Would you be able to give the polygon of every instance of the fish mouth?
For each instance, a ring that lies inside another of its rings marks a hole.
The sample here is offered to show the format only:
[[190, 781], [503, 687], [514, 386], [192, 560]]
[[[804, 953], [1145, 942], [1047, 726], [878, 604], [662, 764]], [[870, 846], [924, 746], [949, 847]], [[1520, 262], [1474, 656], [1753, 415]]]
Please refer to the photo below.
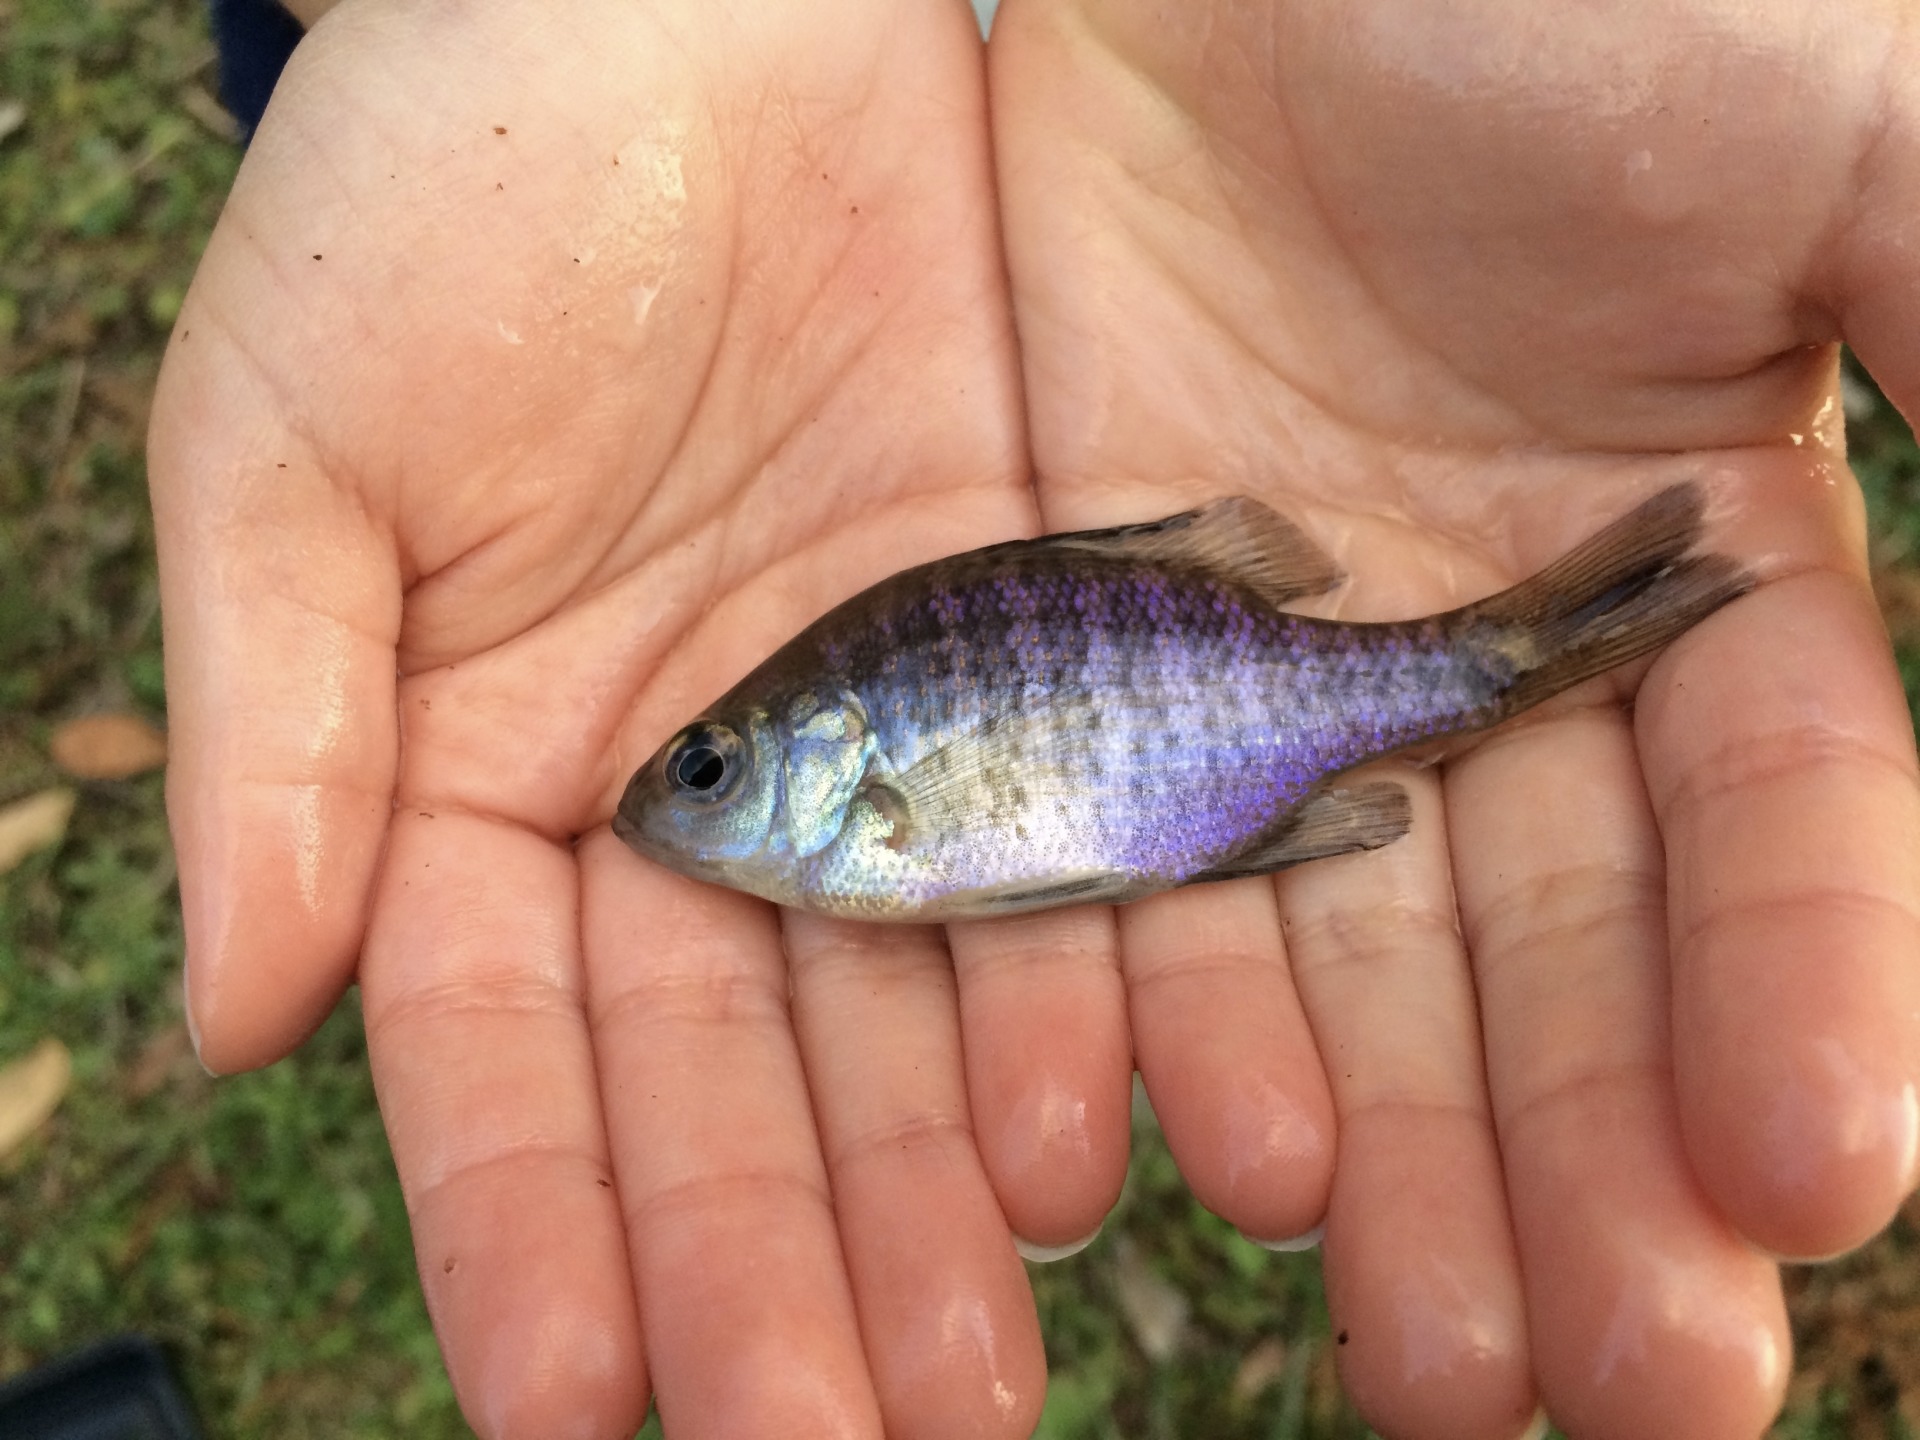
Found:
[[613, 834], [638, 854], [650, 855], [652, 849], [638, 815], [645, 810], [644, 789], [649, 777], [661, 767], [665, 753], [664, 747], [636, 772], [623, 790], [610, 823]]
[[617, 808], [610, 822], [613, 833], [631, 848], [638, 849], [638, 829], [627, 817], [623, 809]]
[[691, 860], [686, 855], [658, 842], [643, 826], [628, 816], [624, 810], [617, 810], [610, 823], [613, 832], [633, 854], [642, 859], [680, 873], [694, 873], [700, 878], [707, 878], [696, 870], [697, 862]]
[[610, 820], [611, 831], [633, 854], [681, 874], [690, 874], [703, 879], [711, 878], [709, 863], [658, 838], [639, 817], [630, 813], [624, 799]]

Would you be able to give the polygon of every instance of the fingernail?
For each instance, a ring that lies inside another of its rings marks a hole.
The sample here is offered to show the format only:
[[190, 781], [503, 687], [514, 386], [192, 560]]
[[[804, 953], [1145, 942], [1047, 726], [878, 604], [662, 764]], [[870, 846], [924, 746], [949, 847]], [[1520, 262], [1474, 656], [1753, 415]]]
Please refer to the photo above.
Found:
[[1799, 1254], [1781, 1252], [1756, 1244], [1750, 1238], [1746, 1243], [1757, 1254], [1776, 1265], [1809, 1267], [1829, 1264], [1851, 1255], [1857, 1247], [1849, 1245], [1833, 1251]]
[[1913, 1084], [1903, 1087], [1899, 1100], [1904, 1124], [1904, 1188], [1910, 1194], [1920, 1182], [1920, 1093]]
[[1099, 1236], [1102, 1227], [1097, 1226], [1094, 1230], [1081, 1239], [1056, 1246], [1044, 1246], [1026, 1240], [1016, 1234], [1012, 1237], [1015, 1248], [1023, 1259], [1036, 1263], [1049, 1263], [1065, 1259], [1087, 1248]]
[[1309, 1231], [1294, 1237], [1268, 1240], [1248, 1235], [1243, 1231], [1238, 1232], [1251, 1243], [1270, 1251], [1282, 1253], [1294, 1253], [1312, 1249], [1320, 1245], [1324, 1236], [1324, 1221]]
[[181, 976], [181, 983], [184, 1020], [196, 1059], [205, 1073], [212, 1078], [220, 1078], [219, 1073], [208, 1066], [202, 1055], [202, 1044], [200, 1027], [196, 1016], [191, 987], [187, 979], [187, 968], [183, 965]]

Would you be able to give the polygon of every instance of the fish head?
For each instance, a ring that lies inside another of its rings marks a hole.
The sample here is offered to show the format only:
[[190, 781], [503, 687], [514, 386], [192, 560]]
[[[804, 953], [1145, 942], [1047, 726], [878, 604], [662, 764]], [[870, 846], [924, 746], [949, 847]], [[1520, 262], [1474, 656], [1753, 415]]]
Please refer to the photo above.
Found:
[[613, 822], [615, 833], [638, 853], [685, 874], [787, 903], [804, 903], [806, 860], [834, 843], [846, 824], [849, 806], [873, 762], [877, 746], [863, 706], [851, 693], [802, 689], [765, 704], [722, 705], [681, 730], [635, 772], [623, 795]]
[[777, 745], [769, 715], [757, 707], [743, 707], [738, 714], [708, 714], [684, 727], [637, 769], [625, 789], [613, 820], [613, 830], [632, 850], [681, 873], [727, 885], [735, 868], [765, 851], [775, 826], [781, 790]]

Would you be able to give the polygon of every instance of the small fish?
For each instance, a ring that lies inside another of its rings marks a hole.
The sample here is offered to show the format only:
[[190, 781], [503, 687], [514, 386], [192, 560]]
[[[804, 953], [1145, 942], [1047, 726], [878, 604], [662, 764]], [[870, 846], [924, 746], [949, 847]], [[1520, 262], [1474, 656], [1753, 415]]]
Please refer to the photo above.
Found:
[[1228, 498], [1156, 522], [1004, 543], [906, 570], [841, 604], [779, 650], [650, 758], [626, 786], [613, 827], [632, 849], [677, 871], [787, 904], [847, 917], [894, 921], [1002, 915], [1073, 903], [1127, 901], [1177, 886], [1270, 872], [1305, 861], [1389, 845], [1410, 827], [1408, 795], [1389, 781], [1340, 786], [1342, 773], [1374, 759], [1486, 729], [1579, 682], [1660, 647], [1754, 583], [1732, 559], [1694, 551], [1704, 522], [1701, 489], [1689, 482], [1663, 491], [1536, 576], [1494, 596], [1437, 616], [1397, 623], [1344, 623], [1287, 613], [1285, 604], [1339, 585], [1340, 572], [1300, 531], [1252, 499]]

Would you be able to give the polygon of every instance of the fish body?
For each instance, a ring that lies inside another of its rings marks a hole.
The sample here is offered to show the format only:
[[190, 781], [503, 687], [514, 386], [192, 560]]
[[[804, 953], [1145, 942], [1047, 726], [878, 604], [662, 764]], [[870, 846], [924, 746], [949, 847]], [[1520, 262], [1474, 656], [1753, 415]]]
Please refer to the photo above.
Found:
[[1657, 647], [1751, 585], [1750, 577], [1726, 557], [1694, 553], [1703, 513], [1697, 486], [1666, 490], [1543, 573], [1489, 599], [1440, 615], [1395, 624], [1344, 623], [1297, 615], [1282, 606], [1340, 583], [1337, 571], [1297, 530], [1253, 500], [1231, 498], [1151, 524], [1009, 542], [904, 571], [845, 602], [788, 643], [639, 768], [622, 797], [614, 828], [635, 850], [685, 873], [825, 913], [884, 921], [994, 915], [1087, 901], [1121, 902], [1175, 886], [1254, 873], [1392, 842], [1411, 823], [1407, 796], [1390, 782], [1341, 787], [1342, 773], [1385, 755], [1484, 729], [1564, 688]]

